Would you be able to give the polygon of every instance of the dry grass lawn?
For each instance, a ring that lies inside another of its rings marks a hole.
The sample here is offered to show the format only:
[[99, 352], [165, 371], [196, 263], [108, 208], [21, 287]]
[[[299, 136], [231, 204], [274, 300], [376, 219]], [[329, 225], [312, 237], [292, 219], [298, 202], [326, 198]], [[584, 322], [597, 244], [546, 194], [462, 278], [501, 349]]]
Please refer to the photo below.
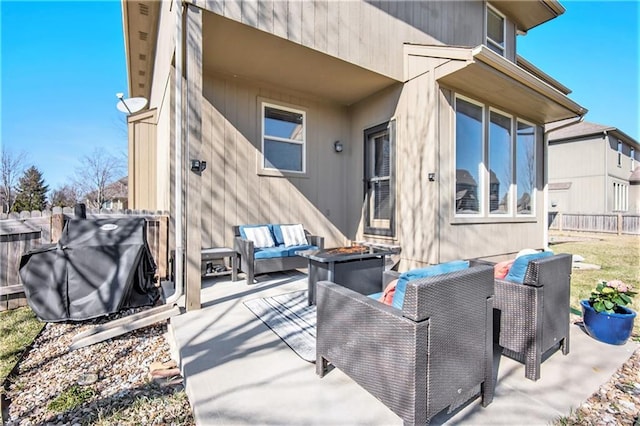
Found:
[[[573, 269], [571, 281], [571, 307], [576, 314], [581, 312], [579, 301], [588, 298], [592, 290], [600, 280], [606, 280], [619, 279], [633, 286], [636, 291], [640, 290], [640, 236], [582, 233], [554, 233], [550, 232], [551, 247], [555, 253], [568, 253], [582, 256], [585, 263], [598, 265], [602, 268], [598, 270], [589, 270]], [[640, 311], [640, 294], [634, 298], [631, 308], [637, 312]], [[640, 320], [635, 320], [635, 336], [640, 335]], [[553, 241], [566, 241], [570, 241], [553, 244]]]

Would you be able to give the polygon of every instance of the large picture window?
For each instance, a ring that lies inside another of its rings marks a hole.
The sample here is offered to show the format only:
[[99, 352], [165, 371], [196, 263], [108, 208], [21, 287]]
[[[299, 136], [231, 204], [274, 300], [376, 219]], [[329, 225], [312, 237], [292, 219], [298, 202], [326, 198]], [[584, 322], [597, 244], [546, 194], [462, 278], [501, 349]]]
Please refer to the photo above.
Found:
[[262, 138], [263, 168], [297, 173], [305, 173], [306, 164], [305, 157], [306, 130], [305, 125], [305, 112], [263, 102], [262, 107]]
[[365, 233], [370, 234], [390, 236], [394, 236], [395, 200], [395, 187], [394, 157], [395, 145], [394, 141], [395, 135], [395, 120], [366, 130], [364, 135], [365, 149], [365, 209], [366, 219]]
[[480, 217], [508, 217], [533, 215], [537, 181], [536, 170], [536, 127], [522, 120], [469, 99], [455, 96], [455, 215], [459, 217], [471, 216]]

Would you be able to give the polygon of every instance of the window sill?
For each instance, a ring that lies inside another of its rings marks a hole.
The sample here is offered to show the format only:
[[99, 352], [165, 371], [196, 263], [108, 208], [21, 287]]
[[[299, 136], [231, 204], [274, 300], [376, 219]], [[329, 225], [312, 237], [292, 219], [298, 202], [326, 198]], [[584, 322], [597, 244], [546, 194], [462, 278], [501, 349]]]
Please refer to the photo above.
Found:
[[258, 176], [270, 177], [289, 178], [300, 178], [307, 179], [310, 177], [308, 173], [302, 173], [285, 171], [266, 169], [262, 169], [257, 172]]
[[535, 216], [507, 217], [481, 217], [455, 217], [450, 220], [451, 225], [485, 224], [512, 223], [537, 223], [538, 221]]

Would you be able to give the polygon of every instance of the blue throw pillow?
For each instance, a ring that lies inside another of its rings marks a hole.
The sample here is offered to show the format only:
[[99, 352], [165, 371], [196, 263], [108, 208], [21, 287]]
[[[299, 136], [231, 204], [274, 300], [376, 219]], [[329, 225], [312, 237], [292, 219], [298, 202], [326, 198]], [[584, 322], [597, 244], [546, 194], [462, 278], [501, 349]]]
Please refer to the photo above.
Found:
[[541, 252], [525, 255], [516, 258], [510, 269], [508, 273], [504, 279], [507, 281], [514, 282], [522, 284], [525, 276], [529, 261], [546, 257], [553, 256], [553, 252], [548, 251]]
[[283, 233], [282, 235], [281, 225], [277, 224], [273, 224], [275, 225], [272, 225], [272, 230], [274, 238], [276, 245], [280, 245], [285, 243]]
[[399, 278], [393, 298], [392, 305], [398, 309], [402, 309], [407, 283], [412, 280], [434, 276], [466, 269], [469, 267], [469, 261], [457, 260], [427, 267], [411, 270], [401, 274]]

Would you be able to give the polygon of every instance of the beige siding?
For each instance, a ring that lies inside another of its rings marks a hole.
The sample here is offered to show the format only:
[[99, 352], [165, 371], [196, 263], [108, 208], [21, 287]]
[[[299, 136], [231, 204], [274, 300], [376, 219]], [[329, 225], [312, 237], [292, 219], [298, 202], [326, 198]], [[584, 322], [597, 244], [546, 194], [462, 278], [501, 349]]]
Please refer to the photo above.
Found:
[[[484, 42], [484, 2], [437, 1], [433, 2], [409, 1], [405, 2], [387, 1], [331, 1], [327, 0], [313, 1], [262, 1], [257, 4], [254, 0], [236, 1], [211, 0], [200, 3], [209, 11], [246, 24], [364, 67], [395, 78], [401, 78], [403, 74], [402, 48], [404, 43], [445, 44], [464, 46], [476, 46]], [[513, 25], [508, 24], [507, 36], [513, 36]], [[508, 55], [513, 55], [513, 51], [508, 51]]]
[[171, 204], [171, 195], [169, 190], [171, 173], [170, 172], [172, 163], [171, 150], [171, 145], [174, 143], [171, 131], [171, 114], [173, 113], [171, 107], [171, 91], [174, 77], [174, 73], [172, 71], [167, 77], [164, 94], [162, 101], [158, 108], [158, 112], [156, 145], [157, 183], [154, 189], [156, 192], [156, 204], [153, 210], [169, 211]]
[[[340, 140], [349, 146], [348, 121], [345, 108], [339, 106], [305, 98], [300, 95], [269, 87], [263, 87], [218, 75], [208, 75], [204, 82], [203, 127], [203, 140], [202, 157], [209, 165], [203, 174], [201, 191], [202, 207], [202, 239], [205, 246], [232, 245], [231, 227], [238, 224], [259, 223], [303, 223], [311, 233], [326, 236], [328, 245], [344, 245], [349, 221], [345, 211], [347, 196], [345, 182], [348, 156], [333, 152], [333, 141]], [[307, 175], [303, 177], [282, 177], [266, 176], [259, 173], [258, 162], [261, 147], [260, 132], [261, 100], [305, 110], [307, 123]]]
[[156, 137], [156, 109], [129, 116], [128, 123], [129, 147], [128, 151], [129, 155], [128, 159], [129, 163], [128, 171], [129, 181], [129, 196], [128, 203], [130, 209], [139, 209], [156, 210], [157, 205], [155, 188], [157, 187], [157, 160]]
[[600, 135], [575, 142], [561, 143], [554, 143], [549, 146], [549, 183], [571, 183], [571, 187], [565, 192], [549, 191], [549, 202], [556, 204], [551, 210], [564, 212], [591, 213], [604, 212], [606, 201], [606, 174], [605, 163], [613, 161], [612, 159], [604, 160], [611, 156], [607, 145]]

